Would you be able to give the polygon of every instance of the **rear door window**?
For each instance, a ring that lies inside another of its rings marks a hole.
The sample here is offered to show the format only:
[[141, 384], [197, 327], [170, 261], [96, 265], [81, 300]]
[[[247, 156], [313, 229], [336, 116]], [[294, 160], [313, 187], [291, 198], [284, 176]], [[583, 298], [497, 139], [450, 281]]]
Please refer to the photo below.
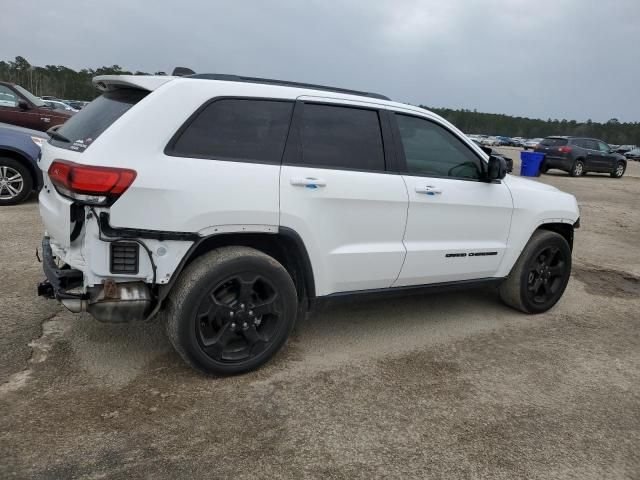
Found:
[[385, 171], [385, 161], [382, 134], [378, 112], [373, 110], [340, 106], [305, 103], [301, 118], [300, 132], [302, 151], [302, 163], [309, 166], [324, 167], [339, 169], [350, 169], [366, 171]]
[[293, 102], [272, 100], [236, 99], [219, 99], [208, 104], [183, 128], [170, 143], [166, 151], [169, 155], [186, 157], [276, 164], [280, 163], [287, 136], [293, 108]]
[[584, 139], [586, 140], [583, 140], [585, 144], [585, 148], [592, 150], [599, 150], [599, 149], [597, 141], [589, 139]]
[[[53, 137], [48, 141], [53, 145], [75, 151], [84, 151], [108, 128], [120, 117], [150, 92], [136, 89], [119, 89], [112, 92], [105, 93], [96, 99], [65, 122], [57, 131], [61, 137]], [[65, 137], [68, 141], [61, 139]]]
[[563, 146], [567, 145], [567, 139], [559, 138], [544, 138], [540, 143], [541, 146], [550, 147], [556, 147]]

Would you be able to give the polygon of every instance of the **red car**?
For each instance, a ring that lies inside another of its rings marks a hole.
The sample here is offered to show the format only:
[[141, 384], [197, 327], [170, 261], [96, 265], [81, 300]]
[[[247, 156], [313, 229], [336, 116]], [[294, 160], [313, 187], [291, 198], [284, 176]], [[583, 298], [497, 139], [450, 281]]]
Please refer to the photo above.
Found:
[[6, 123], [41, 131], [46, 131], [53, 126], [63, 124], [73, 113], [60, 110], [55, 110], [40, 99], [22, 87], [18, 85], [7, 82], [0, 82], [0, 122]]

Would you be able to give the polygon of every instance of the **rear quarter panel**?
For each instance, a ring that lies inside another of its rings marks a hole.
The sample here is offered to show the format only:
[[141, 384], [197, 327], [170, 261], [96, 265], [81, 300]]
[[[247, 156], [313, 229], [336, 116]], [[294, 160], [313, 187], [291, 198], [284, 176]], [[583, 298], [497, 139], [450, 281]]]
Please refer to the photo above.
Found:
[[163, 151], [177, 130], [202, 104], [214, 97], [251, 95], [257, 97], [256, 86], [190, 79], [171, 81], [154, 91], [133, 107], [92, 143], [78, 161], [85, 164], [132, 168], [138, 173], [134, 183], [110, 209], [112, 226], [157, 230], [195, 232], [205, 235], [227, 231], [277, 231], [279, 215], [279, 179], [280, 165], [273, 165], [168, 156]]

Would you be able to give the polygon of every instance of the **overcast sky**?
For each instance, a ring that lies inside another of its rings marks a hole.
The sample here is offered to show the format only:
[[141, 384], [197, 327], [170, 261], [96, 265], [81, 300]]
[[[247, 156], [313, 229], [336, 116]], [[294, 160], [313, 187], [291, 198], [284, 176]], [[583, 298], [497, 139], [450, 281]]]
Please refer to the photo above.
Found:
[[484, 0], [275, 0], [271, 1], [161, 0], [3, 0], [0, 21], [0, 58], [7, 60], [21, 54], [34, 65], [59, 64], [77, 69], [117, 64], [129, 70], [170, 71], [176, 66], [187, 66], [198, 72], [234, 73], [333, 85], [383, 93], [398, 101], [440, 107], [462, 108], [532, 117], [603, 121], [615, 117], [623, 121], [640, 121], [640, 0]]

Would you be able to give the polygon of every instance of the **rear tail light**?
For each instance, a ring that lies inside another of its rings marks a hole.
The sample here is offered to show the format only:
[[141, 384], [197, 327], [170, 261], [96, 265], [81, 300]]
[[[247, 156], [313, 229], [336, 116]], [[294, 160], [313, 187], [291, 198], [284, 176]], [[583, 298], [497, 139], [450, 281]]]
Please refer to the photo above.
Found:
[[129, 169], [82, 165], [68, 161], [56, 160], [49, 167], [48, 174], [57, 191], [63, 195], [83, 203], [98, 205], [109, 205], [113, 203], [123, 194], [136, 178], [136, 171]]
[[571, 147], [563, 146], [564, 147], [559, 147], [558, 150], [561, 153], [569, 153], [573, 150], [572, 149]]

